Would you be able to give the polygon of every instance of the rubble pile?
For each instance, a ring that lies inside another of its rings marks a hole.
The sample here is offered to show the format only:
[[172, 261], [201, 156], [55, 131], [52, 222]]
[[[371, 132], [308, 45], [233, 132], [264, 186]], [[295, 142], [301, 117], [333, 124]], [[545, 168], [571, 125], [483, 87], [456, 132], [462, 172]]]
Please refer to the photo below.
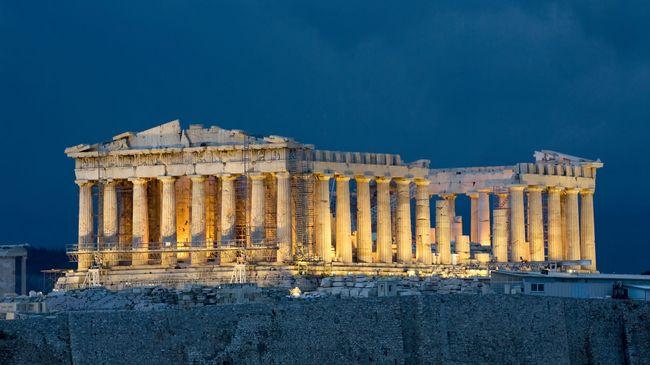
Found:
[[266, 300], [279, 295], [272, 290], [260, 288], [253, 284], [231, 284], [213, 287], [195, 285], [188, 285], [180, 289], [157, 287], [141, 287], [115, 291], [111, 291], [101, 287], [78, 290], [52, 292], [46, 295], [39, 293], [33, 293], [28, 296], [7, 296], [0, 299], [3, 303], [44, 303], [48, 312], [123, 310], [153, 310], [179, 308], [189, 308], [223, 304], [235, 304]]
[[317, 298], [326, 296], [368, 298], [366, 297], [421, 295], [429, 293], [446, 294], [460, 293], [465, 294], [485, 294], [490, 290], [487, 284], [477, 279], [442, 278], [437, 276], [431, 276], [422, 278], [417, 276], [388, 278], [384, 277], [350, 276], [334, 276], [323, 278], [316, 292], [302, 294], [301, 298]]

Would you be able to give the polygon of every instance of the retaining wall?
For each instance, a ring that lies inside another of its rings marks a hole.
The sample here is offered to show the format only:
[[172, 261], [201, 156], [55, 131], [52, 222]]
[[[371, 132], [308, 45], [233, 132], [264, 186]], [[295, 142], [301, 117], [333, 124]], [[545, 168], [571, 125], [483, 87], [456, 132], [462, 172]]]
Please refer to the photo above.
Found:
[[206, 307], [187, 310], [82, 312], [60, 314], [53, 317], [0, 322], [0, 364], [113, 364], [136, 363], [177, 364], [186, 363], [228, 364], [239, 363], [266, 364], [388, 363], [475, 364], [647, 364], [650, 360], [650, 303], [495, 295], [426, 295], [422, 296], [364, 299], [330, 299]]

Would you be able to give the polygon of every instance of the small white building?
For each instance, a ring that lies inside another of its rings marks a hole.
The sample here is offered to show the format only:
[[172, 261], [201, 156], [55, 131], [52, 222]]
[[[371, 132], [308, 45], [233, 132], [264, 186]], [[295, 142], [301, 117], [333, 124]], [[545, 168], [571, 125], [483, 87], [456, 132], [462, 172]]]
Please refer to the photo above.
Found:
[[[650, 275], [608, 274], [592, 274], [555, 272], [551, 271], [537, 272], [511, 271], [497, 270], [492, 272], [490, 284], [494, 293], [517, 294], [523, 293], [529, 295], [583, 298], [609, 298], [613, 296], [626, 297], [633, 299], [650, 300]], [[614, 294], [615, 286], [619, 288], [620, 293]]]

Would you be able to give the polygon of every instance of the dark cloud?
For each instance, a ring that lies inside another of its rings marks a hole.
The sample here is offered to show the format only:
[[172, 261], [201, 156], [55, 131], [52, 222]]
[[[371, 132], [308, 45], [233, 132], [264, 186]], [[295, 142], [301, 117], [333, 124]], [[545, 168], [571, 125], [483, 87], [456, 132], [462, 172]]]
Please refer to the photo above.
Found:
[[[645, 146], [650, 127], [650, 4], [646, 2], [556, 2], [414, 1], [309, 2], [291, 1], [191, 2], [74, 2], [34, 4], [6, 1], [0, 3], [0, 101], [4, 134], [0, 166], [5, 172], [0, 187], [6, 193], [0, 221], [2, 240], [56, 246], [75, 239], [76, 188], [73, 184], [73, 165], [61, 152], [65, 146], [106, 139], [125, 130], [139, 130], [174, 118], [248, 130], [257, 134], [285, 134], [326, 149], [398, 152], [408, 160], [427, 158], [437, 167], [512, 163], [529, 159], [534, 149], [546, 148], [604, 160], [596, 201], [598, 252], [604, 271], [635, 272], [649, 268], [650, 243], [643, 229], [650, 205], [650, 197], [644, 193], [650, 172]], [[640, 252], [630, 259], [632, 248]]]

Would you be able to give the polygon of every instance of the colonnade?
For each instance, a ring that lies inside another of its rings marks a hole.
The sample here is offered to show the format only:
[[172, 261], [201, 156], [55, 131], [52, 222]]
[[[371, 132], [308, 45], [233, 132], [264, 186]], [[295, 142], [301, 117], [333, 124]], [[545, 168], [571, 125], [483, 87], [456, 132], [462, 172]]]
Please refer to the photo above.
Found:
[[[352, 177], [336, 174], [316, 174], [314, 194], [315, 198], [315, 253], [325, 262], [337, 261], [352, 264], [354, 255], [352, 241], [351, 220], [350, 181], [354, 178], [356, 185], [357, 228], [356, 239], [356, 261], [369, 263], [373, 262], [392, 263], [413, 263], [432, 264], [433, 258], [431, 247], [431, 224], [428, 186], [430, 181], [420, 179], [358, 176]], [[372, 222], [370, 184], [371, 179], [376, 182], [376, 255], [373, 254]], [[414, 182], [416, 190], [415, 204], [415, 252], [413, 252], [413, 244], [410, 187]], [[336, 199], [335, 212], [331, 211], [330, 191], [329, 187], [331, 179], [335, 180]], [[396, 206], [394, 218], [391, 211], [390, 182], [395, 181]], [[333, 252], [331, 213], [335, 213], [335, 248]], [[396, 254], [393, 258], [393, 236], [395, 238]], [[395, 233], [392, 226], [393, 219], [395, 223]]]
[[[593, 202], [593, 190], [570, 188], [513, 185], [504, 190], [483, 189], [466, 194], [470, 200], [470, 236], [463, 236], [461, 218], [456, 216], [456, 194], [441, 194], [435, 205], [435, 238], [431, 229], [429, 181], [421, 178], [350, 176], [338, 174], [315, 174], [313, 195], [314, 209], [314, 254], [325, 262], [337, 261], [345, 263], [359, 262], [406, 263], [432, 264], [434, 260], [431, 245], [437, 243], [438, 263], [452, 264], [452, 245], [462, 261], [469, 259], [469, 242], [490, 251], [494, 262], [590, 260], [591, 264], [583, 268], [592, 270], [596, 269]], [[147, 184], [150, 179], [138, 178], [128, 179], [132, 184], [132, 260], [134, 265], [148, 264], [149, 242], [177, 243], [176, 177], [160, 175], [160, 237], [149, 237]], [[276, 186], [275, 222], [279, 261], [290, 261], [292, 257], [292, 229], [291, 176], [286, 172], [273, 173]], [[194, 175], [189, 177], [191, 181], [191, 211], [189, 226], [192, 247], [211, 249], [215, 243], [206, 239], [206, 176]], [[220, 192], [219, 237], [215, 240], [225, 245], [235, 240], [237, 199], [235, 181], [239, 175], [218, 175]], [[265, 242], [266, 207], [265, 180], [269, 174], [248, 174], [249, 190], [249, 216], [250, 242], [254, 244]], [[101, 234], [105, 242], [117, 242], [119, 232], [118, 199], [115, 180], [102, 181], [103, 194]], [[79, 181], [79, 250], [83, 251], [93, 240], [93, 216], [92, 181]], [[372, 209], [370, 184], [373, 179], [376, 185], [376, 247], [373, 251]], [[353, 179], [356, 185], [356, 243], [353, 239], [350, 184]], [[412, 183], [415, 187], [415, 236], [412, 235], [411, 199], [410, 194]], [[208, 258], [204, 251], [191, 252], [191, 262], [201, 264]], [[336, 184], [335, 212], [331, 211], [330, 180]], [[496, 194], [499, 200], [494, 210], [490, 211], [490, 194]], [[391, 209], [391, 181], [394, 187], [396, 202], [395, 210]], [[89, 258], [80, 256], [79, 267], [89, 267]], [[544, 211], [543, 194], [546, 194], [546, 215]]]
[[[168, 247], [177, 247], [177, 212], [176, 183], [179, 177], [161, 176], [155, 179], [160, 180], [161, 190], [159, 211], [160, 217], [160, 237], [149, 237], [149, 229], [148, 182], [154, 179], [136, 178], [127, 179], [132, 184], [131, 248], [133, 265], [144, 265], [149, 263], [148, 245], [153, 242]], [[206, 192], [205, 185], [207, 176], [197, 175], [188, 176], [191, 182], [191, 196], [189, 226], [190, 245], [194, 248], [214, 248], [215, 241], [222, 245], [232, 245], [236, 239], [236, 196], [235, 181], [239, 175], [229, 174], [216, 176], [220, 186], [220, 236], [213, 241], [206, 239]], [[276, 188], [276, 240], [278, 247], [278, 261], [290, 260], [291, 254], [291, 211], [289, 174], [285, 172], [274, 173]], [[120, 224], [118, 214], [118, 195], [116, 191], [117, 180], [110, 179], [101, 182], [102, 195], [101, 210], [101, 235], [104, 247], [111, 249], [118, 243], [118, 234]], [[267, 243], [265, 234], [266, 194], [264, 181], [269, 174], [248, 174], [250, 186], [250, 243], [254, 245]], [[79, 180], [79, 220], [78, 251], [90, 251], [95, 240], [92, 189], [97, 181]], [[191, 253], [191, 264], [203, 264], [208, 259], [205, 251], [197, 250]], [[92, 261], [89, 255], [79, 255], [79, 268], [88, 268]], [[163, 264], [170, 255], [163, 252], [162, 257]]]

